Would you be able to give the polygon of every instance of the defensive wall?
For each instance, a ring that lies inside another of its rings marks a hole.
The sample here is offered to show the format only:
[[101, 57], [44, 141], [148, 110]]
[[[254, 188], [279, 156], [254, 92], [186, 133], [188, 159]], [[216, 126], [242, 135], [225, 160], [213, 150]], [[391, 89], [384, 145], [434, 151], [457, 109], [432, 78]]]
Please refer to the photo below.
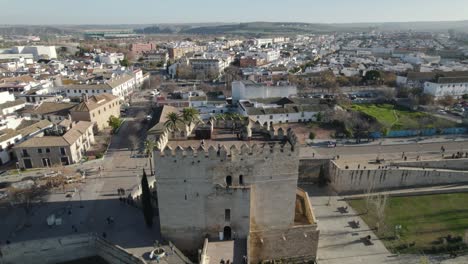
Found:
[[374, 190], [381, 190], [416, 187], [432, 186], [448, 184], [468, 183], [468, 171], [456, 170], [425, 168], [406, 168], [391, 166], [381, 169], [345, 169], [340, 167], [332, 160], [329, 169], [329, 178], [331, 182], [331, 186], [339, 193], [359, 193], [368, 192]]

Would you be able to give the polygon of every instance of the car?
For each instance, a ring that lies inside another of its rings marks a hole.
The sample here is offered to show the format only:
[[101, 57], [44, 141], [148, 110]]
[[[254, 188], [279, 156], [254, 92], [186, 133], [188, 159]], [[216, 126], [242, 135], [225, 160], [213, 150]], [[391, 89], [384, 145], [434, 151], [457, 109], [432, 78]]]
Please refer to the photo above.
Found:
[[444, 110], [441, 109], [437, 111], [439, 114], [446, 114], [448, 113]]
[[151, 121], [152, 117], [153, 119], [152, 115], [147, 115], [145, 119], [147, 120], [145, 121]]
[[328, 141], [327, 147], [330, 148], [335, 148], [336, 146], [336, 142], [330, 141]]

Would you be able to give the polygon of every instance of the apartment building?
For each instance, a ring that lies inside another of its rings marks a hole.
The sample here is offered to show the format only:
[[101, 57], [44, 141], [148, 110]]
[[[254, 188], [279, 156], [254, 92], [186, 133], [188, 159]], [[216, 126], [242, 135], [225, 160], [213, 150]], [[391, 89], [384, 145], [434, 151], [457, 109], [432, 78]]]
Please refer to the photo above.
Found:
[[[89, 84], [72, 85], [64, 86], [60, 89], [66, 94], [66, 97], [75, 98], [80, 98], [84, 94], [89, 96], [102, 94], [106, 93], [111, 94], [118, 97], [123, 100], [127, 96], [132, 93], [137, 84], [136, 78], [133, 76], [127, 74], [123, 74], [113, 78], [103, 83]], [[140, 84], [143, 80], [143, 76], [142, 73], [137, 75], [141, 75]]]
[[47, 120], [36, 121], [26, 120], [22, 120], [16, 128], [16, 129], [7, 128], [0, 130], [0, 165], [7, 163], [14, 158], [14, 154], [13, 147], [17, 144], [26, 140], [32, 137], [39, 136], [43, 135], [45, 130], [49, 129], [54, 125]]
[[31, 168], [49, 167], [59, 165], [66, 165], [78, 163], [94, 143], [93, 123], [91, 122], [81, 121], [71, 125], [73, 126], [61, 136], [53, 136], [33, 137], [14, 147], [15, 152], [18, 159], [19, 166], [26, 169]]
[[100, 94], [91, 96], [83, 95], [83, 101], [77, 105], [70, 110], [70, 113], [73, 121], [87, 121], [92, 122], [97, 130], [99, 131], [109, 126], [108, 122], [110, 117], [111, 116], [120, 117], [120, 107], [119, 98], [111, 94]]

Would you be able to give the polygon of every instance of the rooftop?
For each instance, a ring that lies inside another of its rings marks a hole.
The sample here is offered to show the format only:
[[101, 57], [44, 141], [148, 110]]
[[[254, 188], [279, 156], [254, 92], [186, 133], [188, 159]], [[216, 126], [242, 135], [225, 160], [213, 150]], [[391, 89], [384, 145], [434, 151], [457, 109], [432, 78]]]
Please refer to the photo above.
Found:
[[119, 98], [118, 97], [111, 94], [98, 94], [100, 95], [95, 95], [88, 97], [88, 99], [83, 101], [71, 109], [71, 111], [76, 112], [86, 112], [90, 111], [115, 100]]
[[39, 106], [25, 109], [22, 113], [38, 114], [42, 115], [47, 114], [54, 114], [64, 116], [68, 115], [70, 109], [76, 105], [76, 104], [72, 103], [60, 102], [42, 102]]
[[26, 101], [19, 99], [17, 100], [6, 102], [2, 104], [0, 104], [0, 110], [6, 109], [12, 107], [19, 106], [17, 105], [25, 104], [25, 102]]

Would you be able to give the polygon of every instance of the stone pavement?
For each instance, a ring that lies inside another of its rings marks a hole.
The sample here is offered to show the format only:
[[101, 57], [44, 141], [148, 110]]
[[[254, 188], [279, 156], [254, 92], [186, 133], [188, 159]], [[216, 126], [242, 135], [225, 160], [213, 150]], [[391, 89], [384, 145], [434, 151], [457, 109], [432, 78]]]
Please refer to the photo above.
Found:
[[[420, 264], [420, 260], [421, 256], [415, 255], [396, 255], [389, 252], [375, 234], [347, 203], [339, 196], [333, 195], [328, 195], [328, 190], [320, 188], [314, 185], [299, 186], [308, 192], [315, 215], [318, 221], [318, 227], [320, 232], [317, 264], [378, 264], [382, 263], [389, 264]], [[459, 257], [455, 259], [451, 259], [446, 255], [440, 256], [429, 256], [430, 263], [445, 264], [464, 264], [468, 263], [468, 256]], [[371, 236], [372, 245], [367, 245], [363, 242], [363, 238], [369, 235]], [[359, 221], [360, 227], [356, 228], [354, 221]], [[342, 209], [347, 208], [347, 213]]]

